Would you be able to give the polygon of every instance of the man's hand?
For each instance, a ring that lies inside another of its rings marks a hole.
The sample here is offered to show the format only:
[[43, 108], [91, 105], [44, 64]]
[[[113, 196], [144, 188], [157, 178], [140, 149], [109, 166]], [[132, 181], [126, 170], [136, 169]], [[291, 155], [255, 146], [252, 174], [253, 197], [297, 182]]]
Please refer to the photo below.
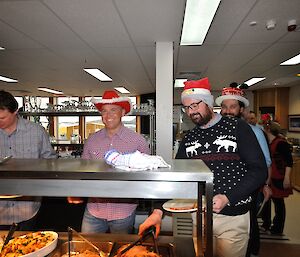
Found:
[[263, 190], [264, 199], [266, 199], [266, 201], [269, 200], [272, 195], [272, 191], [270, 187], [268, 185], [264, 185]]
[[142, 236], [145, 230], [154, 225], [156, 229], [156, 235], [155, 235], [157, 238], [160, 232], [160, 229], [162, 220], [162, 216], [163, 214], [162, 210], [158, 209], [154, 209], [154, 210], [150, 216], [139, 226], [139, 233], [138, 231], [139, 236]]
[[229, 201], [227, 197], [225, 196], [227, 195], [220, 194], [213, 196], [213, 212], [218, 213], [228, 204], [229, 204]]

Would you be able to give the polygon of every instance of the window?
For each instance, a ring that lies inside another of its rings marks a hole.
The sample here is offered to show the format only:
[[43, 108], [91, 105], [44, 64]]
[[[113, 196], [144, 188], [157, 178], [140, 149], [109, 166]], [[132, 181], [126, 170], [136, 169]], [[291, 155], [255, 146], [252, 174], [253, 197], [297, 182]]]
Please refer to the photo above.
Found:
[[18, 103], [18, 108], [24, 107], [23, 106], [23, 97], [19, 97], [18, 96], [14, 97]]
[[[79, 116], [58, 116], [57, 119], [57, 124], [55, 132], [56, 138], [61, 141], [67, 140], [71, 140], [71, 136], [74, 135], [79, 135]], [[56, 100], [57, 100], [57, 104], [60, 105], [64, 106], [64, 108], [72, 108], [71, 105], [79, 101], [79, 97], [57, 97]]]

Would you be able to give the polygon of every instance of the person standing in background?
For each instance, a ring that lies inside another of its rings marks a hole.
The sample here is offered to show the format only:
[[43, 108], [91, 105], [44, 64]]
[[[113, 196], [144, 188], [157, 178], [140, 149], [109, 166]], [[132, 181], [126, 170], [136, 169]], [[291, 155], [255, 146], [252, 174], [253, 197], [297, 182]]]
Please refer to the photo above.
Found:
[[256, 113], [253, 111], [249, 111], [249, 113], [247, 119], [248, 123], [254, 126], [257, 126], [257, 120]]
[[214, 175], [213, 220], [213, 230], [214, 250], [215, 256], [224, 257], [245, 257], [249, 235], [249, 225], [250, 221], [249, 212], [251, 200], [250, 194], [262, 185], [266, 179], [267, 169], [264, 157], [259, 145], [253, 132], [250, 127], [245, 121], [232, 117], [223, 117], [219, 114], [213, 112], [213, 97], [210, 91], [210, 84], [207, 78], [196, 81], [187, 81], [181, 96], [183, 109], [196, 125], [183, 139], [180, 144], [176, 158], [179, 159], [202, 159], [211, 170]]
[[272, 190], [272, 195], [271, 199], [274, 204], [275, 208], [275, 215], [273, 219], [273, 223], [271, 227], [271, 202], [269, 201], [265, 206], [262, 213], [263, 224], [262, 227], [267, 230], [270, 230], [271, 234], [282, 235], [284, 229], [286, 213], [284, 198], [288, 197], [292, 192], [291, 179], [290, 177], [293, 164], [293, 160], [290, 146], [286, 140], [281, 134], [281, 129], [280, 125], [276, 122], [270, 120], [264, 123], [264, 129], [267, 135], [269, 141], [272, 161], [272, 168], [270, 185]]
[[[42, 126], [22, 118], [18, 114], [18, 104], [13, 95], [8, 92], [1, 90], [0, 93], [0, 157], [12, 156], [12, 158], [35, 159], [48, 159], [57, 158], [56, 154], [51, 145], [49, 136]], [[41, 204], [40, 198], [36, 197], [27, 197], [25, 196], [7, 200], [0, 199], [0, 229], [7, 230], [12, 223], [18, 223], [19, 227], [19, 230], [36, 230], [36, 217]]]
[[[122, 154], [134, 152], [137, 150], [143, 153], [150, 154], [150, 149], [148, 144], [144, 138], [139, 134], [124, 126], [121, 120], [124, 115], [128, 114], [131, 110], [131, 103], [129, 98], [121, 97], [114, 91], [105, 91], [101, 100], [92, 100], [96, 107], [101, 113], [102, 118], [105, 128], [89, 136], [89, 137], [85, 143], [82, 158], [85, 159], [103, 159], [106, 152], [113, 149]], [[118, 199], [110, 200], [111, 199], [93, 198], [89, 198], [84, 214], [82, 225], [82, 232], [95, 232], [128, 233], [132, 232], [135, 219], [135, 212], [137, 205], [134, 201]]]
[[[221, 96], [217, 97], [215, 101], [217, 105], [221, 106], [221, 115], [242, 118], [246, 121], [249, 121], [249, 115], [247, 107], [249, 106], [249, 102], [247, 98], [244, 97], [244, 93], [242, 89], [235, 87], [227, 87], [223, 88]], [[258, 256], [260, 247], [260, 239], [259, 228], [257, 218], [257, 205], [258, 201], [259, 189], [252, 193], [252, 199], [250, 211], [250, 229], [248, 246], [247, 250], [246, 257], [253, 256]], [[266, 138], [262, 129], [255, 125], [256, 123], [256, 119], [252, 119], [252, 124], [249, 124], [254, 133], [263, 152], [266, 162], [268, 169], [268, 176], [264, 186], [263, 187], [263, 191], [267, 201], [271, 195], [271, 191], [269, 187], [271, 170], [271, 159], [268, 144]], [[232, 83], [234, 85], [238, 83]]]

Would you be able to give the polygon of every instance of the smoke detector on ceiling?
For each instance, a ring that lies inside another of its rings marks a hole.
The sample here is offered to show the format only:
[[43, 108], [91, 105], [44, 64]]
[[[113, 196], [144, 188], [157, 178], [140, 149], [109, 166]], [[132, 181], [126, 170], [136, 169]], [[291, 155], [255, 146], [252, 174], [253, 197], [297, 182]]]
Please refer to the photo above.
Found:
[[294, 19], [290, 20], [288, 22], [288, 27], [287, 28], [289, 32], [294, 31], [296, 30], [297, 26], [296, 20]]
[[266, 22], [266, 29], [269, 30], [273, 30], [276, 26], [276, 21], [273, 19], [269, 20]]

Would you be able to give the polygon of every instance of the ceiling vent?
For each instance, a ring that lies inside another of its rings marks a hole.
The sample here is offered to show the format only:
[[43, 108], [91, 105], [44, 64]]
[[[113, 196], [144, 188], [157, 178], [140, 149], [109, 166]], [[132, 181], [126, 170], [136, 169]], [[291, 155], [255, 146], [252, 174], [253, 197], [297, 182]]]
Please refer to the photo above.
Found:
[[197, 80], [201, 78], [201, 74], [202, 74], [201, 72], [189, 71], [182, 71], [184, 72], [179, 72], [178, 76], [175, 78], [184, 78], [190, 80]]
[[31, 93], [33, 93], [31, 91], [20, 89], [11, 89], [8, 91], [12, 91], [22, 93], [28, 93], [26, 94]]

